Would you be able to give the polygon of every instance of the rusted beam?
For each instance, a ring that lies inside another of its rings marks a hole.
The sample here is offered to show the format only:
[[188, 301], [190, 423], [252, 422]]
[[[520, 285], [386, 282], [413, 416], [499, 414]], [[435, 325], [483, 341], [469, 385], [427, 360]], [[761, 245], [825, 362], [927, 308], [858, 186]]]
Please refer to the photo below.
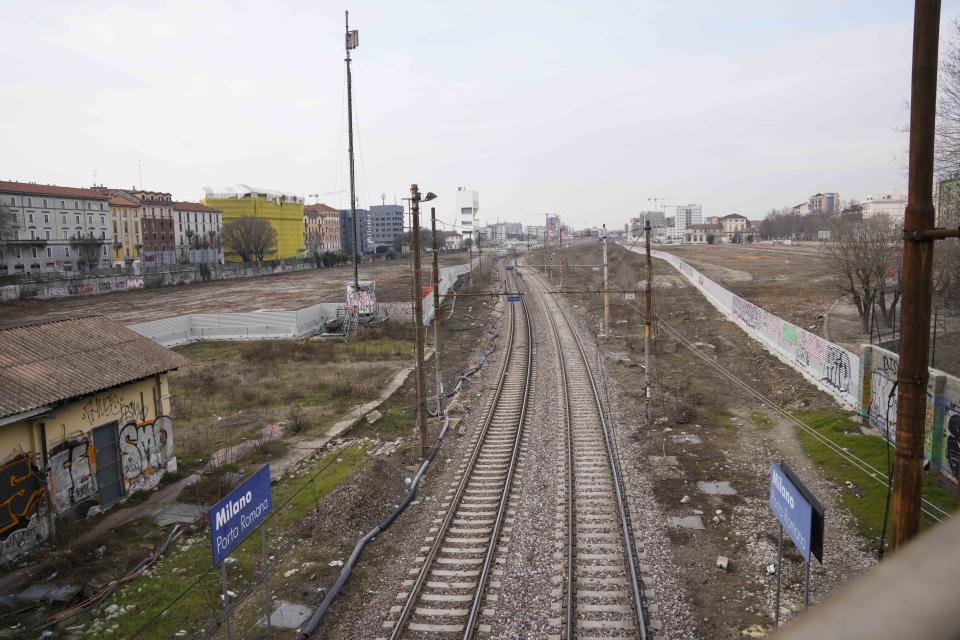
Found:
[[893, 549], [899, 548], [919, 532], [922, 489], [922, 462], [926, 413], [933, 260], [933, 239], [928, 233], [934, 226], [934, 211], [932, 194], [940, 9], [940, 0], [915, 0], [911, 106], [908, 199], [905, 216], [902, 279], [900, 355], [897, 382], [896, 456], [893, 474], [892, 539]]

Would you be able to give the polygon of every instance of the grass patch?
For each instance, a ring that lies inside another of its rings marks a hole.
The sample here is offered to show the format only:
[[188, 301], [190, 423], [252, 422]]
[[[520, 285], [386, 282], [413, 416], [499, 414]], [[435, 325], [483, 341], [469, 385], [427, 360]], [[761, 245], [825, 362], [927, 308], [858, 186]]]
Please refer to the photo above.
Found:
[[[797, 429], [797, 434], [806, 453], [824, 475], [840, 488], [840, 501], [855, 516], [863, 535], [877, 542], [881, 533], [887, 493], [887, 487], [858, 469], [820, 441], [801, 429]], [[796, 417], [811, 427], [818, 433], [885, 474], [888, 468], [888, 453], [892, 462], [895, 452], [880, 437], [860, 434], [856, 424], [851, 421], [852, 412], [833, 410], [797, 412]], [[923, 497], [951, 513], [956, 507], [956, 500], [942, 485], [936, 470], [923, 474]], [[922, 515], [921, 528], [928, 528], [934, 521], [927, 516]], [[847, 481], [852, 482], [857, 489], [851, 490], [844, 485]], [[889, 540], [890, 531], [888, 526], [887, 535]]]
[[[127, 609], [126, 615], [104, 622], [104, 629], [117, 625], [112, 637], [130, 638], [172, 602], [175, 597], [196, 582], [191, 590], [138, 637], [143, 638], [171, 638], [180, 629], [190, 630], [191, 635], [203, 635], [201, 630], [210, 631], [221, 611], [219, 570], [207, 571], [211, 566], [211, 549], [208, 528], [199, 533], [181, 538], [149, 572], [110, 596], [104, 606], [116, 604]], [[366, 451], [357, 445], [343, 450], [329, 452], [296, 477], [286, 477], [272, 486], [274, 512], [268, 524], [268, 553], [276, 556], [277, 567], [283, 559], [279, 556], [291, 536], [297, 536], [300, 524], [335, 487], [349, 476], [366, 459]], [[240, 594], [247, 590], [256, 580], [260, 559], [260, 536], [255, 534], [248, 537], [232, 554], [238, 563], [228, 565], [228, 580], [230, 590]], [[103, 637], [103, 631], [93, 632], [88, 626], [84, 637], [93, 638]], [[311, 483], [304, 483], [321, 469], [325, 470]], [[84, 622], [91, 622], [89, 615], [85, 614]], [[289, 503], [280, 510], [280, 506], [289, 499]]]
[[762, 410], [752, 411], [749, 417], [750, 421], [758, 430], [766, 432], [773, 429], [774, 424], [767, 413]]
[[290, 406], [300, 406], [314, 417], [340, 415], [354, 405], [374, 399], [412, 352], [412, 342], [405, 339], [406, 328], [386, 327], [362, 332], [349, 342], [320, 340], [271, 340], [247, 342], [199, 342], [176, 349], [192, 360], [191, 364], [170, 374], [170, 390], [177, 432], [175, 443], [177, 454], [186, 460], [203, 458], [218, 449], [252, 438], [264, 425], [287, 420]]

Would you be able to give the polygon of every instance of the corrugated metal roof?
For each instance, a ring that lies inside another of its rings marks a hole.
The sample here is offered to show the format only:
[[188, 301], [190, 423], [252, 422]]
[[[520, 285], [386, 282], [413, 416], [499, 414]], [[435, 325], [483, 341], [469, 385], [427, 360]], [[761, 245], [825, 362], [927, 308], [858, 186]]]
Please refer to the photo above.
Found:
[[186, 358], [103, 316], [83, 316], [0, 328], [0, 418], [82, 396], [181, 367], [189, 363]]

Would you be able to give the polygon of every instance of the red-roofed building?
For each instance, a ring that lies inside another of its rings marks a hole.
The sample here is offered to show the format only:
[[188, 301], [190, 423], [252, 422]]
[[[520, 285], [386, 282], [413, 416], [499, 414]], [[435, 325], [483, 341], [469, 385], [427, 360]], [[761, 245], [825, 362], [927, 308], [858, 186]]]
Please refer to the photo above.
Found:
[[110, 213], [108, 195], [96, 190], [0, 180], [0, 275], [33, 274], [109, 268], [111, 263], [110, 246], [112, 240], [107, 219]]

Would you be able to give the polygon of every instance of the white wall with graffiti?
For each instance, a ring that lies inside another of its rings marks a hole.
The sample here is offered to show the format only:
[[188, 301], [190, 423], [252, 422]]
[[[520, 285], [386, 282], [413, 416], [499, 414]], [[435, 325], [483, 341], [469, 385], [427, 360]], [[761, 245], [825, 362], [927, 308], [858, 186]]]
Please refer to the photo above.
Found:
[[810, 381], [850, 408], [858, 408], [860, 399], [860, 360], [859, 356], [819, 336], [767, 312], [716, 283], [673, 254], [652, 250], [650, 254], [671, 264], [721, 312], [770, 350], [775, 355], [805, 376]]
[[166, 375], [157, 376], [99, 393], [71, 403], [57, 410], [5, 426], [0, 441], [5, 457], [0, 465], [0, 563], [17, 559], [48, 537], [51, 527], [64, 518], [81, 518], [94, 506], [108, 507], [137, 492], [157, 488], [165, 472], [175, 472], [177, 465]]
[[[960, 379], [935, 369], [928, 369], [928, 375], [924, 446], [924, 457], [935, 468], [954, 480], [960, 478]], [[893, 445], [896, 439], [897, 407], [897, 373], [899, 358], [897, 353], [872, 345], [864, 345], [862, 356], [861, 386], [862, 392], [860, 406], [870, 425], [875, 428]]]

